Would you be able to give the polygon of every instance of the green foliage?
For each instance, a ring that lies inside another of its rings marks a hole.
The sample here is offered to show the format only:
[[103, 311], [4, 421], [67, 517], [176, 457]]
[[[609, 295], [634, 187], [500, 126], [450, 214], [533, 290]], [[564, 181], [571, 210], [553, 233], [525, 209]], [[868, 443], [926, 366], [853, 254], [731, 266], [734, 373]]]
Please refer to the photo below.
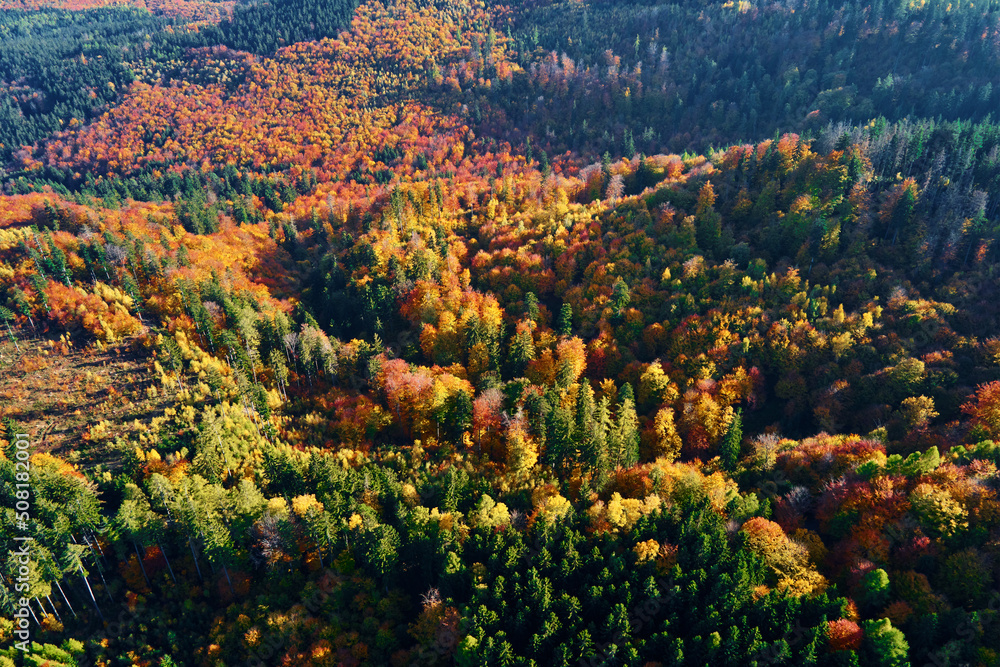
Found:
[[741, 411], [738, 411], [730, 423], [719, 449], [723, 467], [731, 473], [737, 472], [737, 465], [740, 456], [742, 443], [742, 416]]
[[[233, 164], [144, 162], [133, 173], [71, 173], [54, 153], [41, 168], [5, 173], [7, 193], [56, 192], [4, 199], [12, 223], [0, 229], [0, 320], [16, 346], [2, 348], [0, 373], [35, 373], [75, 354], [128, 357], [136, 369], [126, 388], [94, 367], [62, 387], [85, 412], [111, 409], [134, 429], [108, 447], [100, 424], [88, 426], [80, 470], [42, 455], [31, 470], [33, 556], [26, 579], [36, 607], [59, 609], [68, 643], [36, 647], [34, 660], [173, 665], [327, 660], [376, 664], [727, 664], [888, 665], [989, 662], [998, 651], [989, 596], [995, 573], [997, 445], [985, 439], [994, 420], [1000, 344], [995, 341], [1000, 129], [988, 116], [1000, 92], [980, 83], [996, 77], [995, 6], [767, 6], [612, 2], [478, 8], [450, 2], [375, 8], [398, 22], [370, 49], [346, 42], [294, 46], [281, 62], [326, 73], [357, 66], [349, 81], [395, 124], [341, 137], [363, 157], [337, 165], [311, 154], [327, 137], [280, 160]], [[0, 137], [4, 162], [44, 155], [50, 134], [119, 101], [140, 67], [163, 88], [216, 85], [190, 47], [237, 48], [259, 54], [252, 67], [278, 67], [264, 56], [292, 43], [335, 36], [351, 22], [355, 2], [240, 3], [222, 23], [188, 30], [135, 9], [5, 11], [2, 17]], [[74, 318], [113, 316], [142, 316], [143, 331], [120, 350], [78, 345], [85, 334], [18, 345]], [[434, 34], [451, 55], [393, 39], [426, 14], [455, 20]], [[11, 447], [0, 465], [2, 507], [16, 506], [19, 480]], [[101, 310], [100, 280], [133, 298], [133, 306]], [[107, 640], [90, 630], [125, 608], [127, 621]], [[776, 130], [802, 133], [698, 155], [685, 152], [771, 136]], [[335, 90], [311, 85], [289, 92], [334, 104]], [[16, 419], [34, 420], [44, 408], [3, 404]], [[432, 116], [462, 131], [427, 136]], [[8, 584], [20, 563], [0, 562]], [[14, 405], [21, 391], [0, 383]]]
[[862, 584], [865, 604], [875, 607], [880, 607], [884, 605], [888, 598], [890, 590], [889, 587], [890, 581], [887, 573], [883, 569], [879, 568], [869, 572], [863, 577]]
[[272, 53], [279, 48], [298, 42], [314, 40], [335, 36], [337, 32], [349, 26], [351, 17], [358, 3], [352, 0], [341, 0], [337, 2], [324, 2], [317, 0], [287, 0], [281, 3], [243, 6], [237, 8], [231, 19], [220, 23], [221, 42], [235, 49], [263, 54]]
[[865, 636], [865, 648], [869, 662], [867, 664], [877, 665], [881, 667], [904, 667], [910, 664], [907, 659], [909, 646], [902, 632], [898, 629], [893, 627], [889, 619], [866, 621], [864, 626]]

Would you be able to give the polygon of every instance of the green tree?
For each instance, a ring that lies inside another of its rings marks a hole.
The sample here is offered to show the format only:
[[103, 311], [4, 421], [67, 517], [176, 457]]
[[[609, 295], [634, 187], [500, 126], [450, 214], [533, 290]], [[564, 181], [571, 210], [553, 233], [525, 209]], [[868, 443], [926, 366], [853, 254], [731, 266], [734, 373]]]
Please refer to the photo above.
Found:
[[522, 376], [529, 362], [535, 358], [535, 349], [530, 326], [529, 327], [528, 322], [523, 321], [517, 326], [515, 334], [511, 340], [508, 355], [508, 364], [512, 378]]
[[622, 278], [618, 278], [613, 285], [612, 292], [611, 301], [614, 317], [621, 318], [625, 310], [630, 302], [631, 296], [628, 286]]
[[462, 444], [464, 433], [472, 427], [473, 405], [471, 396], [464, 389], [460, 389], [449, 398], [450, 407], [447, 421], [448, 425], [448, 435], [454, 444]]
[[609, 441], [610, 466], [615, 467], [630, 467], [638, 461], [638, 453], [640, 438], [638, 418], [635, 407], [634, 395], [630, 383], [625, 383], [619, 393], [619, 401], [616, 411], [616, 417]]
[[543, 462], [562, 474], [574, 458], [575, 446], [573, 435], [574, 420], [571, 412], [563, 403], [559, 394], [554, 389], [550, 389], [546, 396], [548, 407], [546, 415], [546, 428], [545, 449]]
[[736, 472], [741, 451], [742, 435], [742, 410], [737, 410], [720, 444], [720, 456], [722, 464], [725, 470], [731, 474]]
[[866, 573], [862, 580], [862, 588], [864, 592], [863, 601], [871, 607], [881, 607], [887, 602], [890, 591], [890, 583], [888, 575], [883, 569], [879, 568], [870, 571]]
[[524, 297], [525, 316], [529, 319], [537, 323], [540, 313], [539, 304], [538, 299], [534, 292], [528, 292]]
[[909, 667], [908, 657], [909, 645], [904, 635], [900, 630], [893, 627], [890, 620], [886, 618], [875, 620], [867, 620], [864, 624], [866, 664], [875, 665], [879, 667]]
[[561, 308], [559, 317], [558, 328], [558, 334], [562, 336], [570, 336], [572, 332], [572, 328], [573, 312], [572, 307], [569, 303], [564, 303]]

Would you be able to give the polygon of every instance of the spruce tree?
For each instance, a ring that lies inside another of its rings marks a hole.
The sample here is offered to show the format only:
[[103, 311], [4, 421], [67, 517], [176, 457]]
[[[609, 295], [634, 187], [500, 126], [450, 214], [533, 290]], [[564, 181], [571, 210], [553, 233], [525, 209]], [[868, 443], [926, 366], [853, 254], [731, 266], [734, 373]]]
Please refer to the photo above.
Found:
[[573, 313], [571, 305], [567, 303], [564, 303], [561, 308], [558, 326], [558, 333], [562, 336], [567, 336], [571, 335]]
[[736, 472], [742, 439], [742, 421], [741, 410], [738, 410], [734, 416], [723, 438], [720, 448], [720, 455], [723, 467], [727, 472], [732, 473]]

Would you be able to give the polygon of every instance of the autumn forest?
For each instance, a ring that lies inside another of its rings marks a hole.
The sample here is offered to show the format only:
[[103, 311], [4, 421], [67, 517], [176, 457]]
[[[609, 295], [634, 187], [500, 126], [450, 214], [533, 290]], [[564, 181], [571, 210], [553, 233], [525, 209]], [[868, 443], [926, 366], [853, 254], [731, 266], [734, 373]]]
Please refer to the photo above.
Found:
[[1000, 0], [525, 0], [0, 0], [0, 667], [368, 666], [555, 667], [778, 666], [997, 667], [1000, 654], [1000, 118]]

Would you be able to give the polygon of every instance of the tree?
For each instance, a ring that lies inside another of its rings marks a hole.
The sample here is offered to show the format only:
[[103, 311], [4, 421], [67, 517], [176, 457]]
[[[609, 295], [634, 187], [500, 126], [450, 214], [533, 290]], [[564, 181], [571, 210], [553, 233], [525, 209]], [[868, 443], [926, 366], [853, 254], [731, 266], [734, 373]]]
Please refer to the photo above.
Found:
[[841, 618], [834, 621], [830, 621], [828, 625], [827, 633], [830, 650], [834, 652], [839, 651], [854, 651], [860, 648], [863, 640], [863, 632], [858, 624], [848, 619]]
[[535, 349], [531, 330], [532, 320], [523, 320], [517, 324], [515, 335], [511, 340], [508, 355], [508, 363], [510, 371], [512, 377], [522, 377], [529, 362], [535, 359]]
[[462, 444], [465, 433], [470, 429], [472, 424], [473, 404], [472, 398], [466, 390], [460, 389], [448, 398], [448, 414], [447, 421], [449, 438], [456, 444]]
[[512, 487], [516, 487], [526, 482], [538, 459], [538, 448], [534, 440], [525, 430], [520, 422], [515, 422], [507, 431], [507, 455], [505, 467], [508, 482]]
[[905, 428], [909, 431], [926, 427], [930, 421], [939, 415], [935, 408], [934, 400], [929, 397], [921, 395], [916, 397], [911, 396], [903, 400], [900, 407], [899, 414]]
[[524, 302], [525, 306], [525, 316], [532, 321], [537, 323], [540, 313], [538, 299], [534, 292], [528, 292], [525, 296]]
[[925, 365], [923, 361], [909, 357], [902, 360], [890, 370], [888, 375], [889, 387], [900, 400], [904, 397], [911, 396], [918, 391], [926, 375]]
[[401, 541], [398, 531], [390, 525], [379, 524], [370, 529], [364, 530], [361, 545], [364, 556], [364, 560], [386, 588], [398, 577], [397, 566]]
[[574, 423], [573, 429], [577, 447], [581, 453], [592, 451], [595, 432], [594, 414], [596, 409], [593, 390], [588, 379], [583, 379], [577, 387]]
[[610, 466], [608, 444], [608, 440], [612, 426], [612, 421], [610, 411], [610, 402], [607, 396], [603, 396], [595, 405], [591, 421], [591, 432], [587, 434], [584, 444], [581, 450], [581, 460], [592, 470], [591, 485], [599, 489], [605, 484]]
[[619, 277], [613, 285], [612, 292], [611, 301], [614, 317], [621, 318], [631, 299], [630, 291], [627, 284]]
[[668, 406], [663, 406], [656, 414], [654, 419], [655, 445], [650, 457], [654, 459], [662, 457], [670, 461], [675, 460], [680, 454], [682, 446], [682, 441], [677, 431], [674, 421], [674, 409]]
[[630, 383], [625, 383], [619, 393], [619, 402], [616, 409], [616, 417], [609, 442], [610, 464], [614, 467], [631, 467], [638, 461], [638, 452], [640, 439], [638, 417], [635, 408], [634, 397]]
[[572, 331], [573, 310], [571, 305], [567, 303], [564, 303], [561, 308], [559, 317], [558, 330], [558, 334], [561, 336], [570, 336]]
[[968, 528], [968, 512], [960, 503], [955, 500], [949, 491], [927, 483], [921, 483], [910, 494], [909, 498], [913, 511], [930, 535], [950, 537]]
[[13, 312], [6, 308], [0, 306], [0, 321], [3, 321], [11, 341], [14, 342], [17, 352], [20, 353], [21, 351], [17, 338], [14, 334], [9, 323], [15, 319]]
[[720, 444], [720, 455], [724, 469], [731, 473], [735, 473], [741, 452], [742, 434], [742, 421], [741, 410], [737, 410], [729, 424], [725, 435]]
[[868, 620], [864, 622], [865, 646], [865, 653], [868, 659], [864, 663], [884, 667], [905, 667], [910, 664], [907, 659], [909, 649], [909, 645], [901, 631], [893, 627], [890, 620], [886, 618], [875, 620]]
[[573, 437], [574, 420], [570, 409], [566, 406], [559, 393], [551, 388], [545, 397], [549, 407], [546, 413], [546, 429], [544, 462], [556, 470], [561, 474], [565, 472], [575, 459], [575, 443]]
[[870, 571], [866, 573], [862, 580], [863, 600], [869, 606], [875, 608], [880, 608], [887, 602], [890, 590], [889, 589], [890, 581], [887, 573], [883, 569], [879, 568]]
[[501, 421], [501, 409], [503, 402], [503, 394], [498, 388], [493, 387], [480, 394], [472, 403], [472, 425], [475, 430], [476, 444], [477, 449], [480, 453], [492, 451], [492, 443], [500, 435]]
[[664, 371], [660, 361], [653, 361], [643, 372], [640, 379], [637, 403], [642, 410], [649, 410], [662, 402], [674, 402], [678, 397], [676, 387], [672, 385], [670, 378]]
[[994, 577], [986, 558], [975, 548], [968, 548], [951, 555], [942, 563], [938, 573], [939, 584], [952, 603], [971, 609], [983, 604], [992, 584]]
[[801, 545], [789, 539], [779, 524], [760, 517], [753, 517], [740, 528], [740, 533], [743, 538], [745, 547], [760, 557], [770, 569], [773, 583], [781, 590], [785, 590], [792, 595], [801, 595], [823, 590], [827, 586], [824, 577], [814, 570], [810, 563], [807, 550]]
[[700, 191], [695, 218], [696, 222], [696, 236], [698, 248], [713, 256], [717, 256], [722, 251], [721, 244], [722, 233], [721, 224], [721, 216], [713, 209], [716, 198], [711, 181], [707, 181]]
[[962, 411], [971, 417], [973, 429], [978, 429], [977, 437], [1000, 440], [1000, 381], [994, 381], [989, 383], [978, 386], [974, 397], [962, 405]]
[[579, 380], [586, 368], [586, 348], [583, 342], [579, 337], [562, 337], [556, 345], [557, 377], [557, 386], [567, 388]]

